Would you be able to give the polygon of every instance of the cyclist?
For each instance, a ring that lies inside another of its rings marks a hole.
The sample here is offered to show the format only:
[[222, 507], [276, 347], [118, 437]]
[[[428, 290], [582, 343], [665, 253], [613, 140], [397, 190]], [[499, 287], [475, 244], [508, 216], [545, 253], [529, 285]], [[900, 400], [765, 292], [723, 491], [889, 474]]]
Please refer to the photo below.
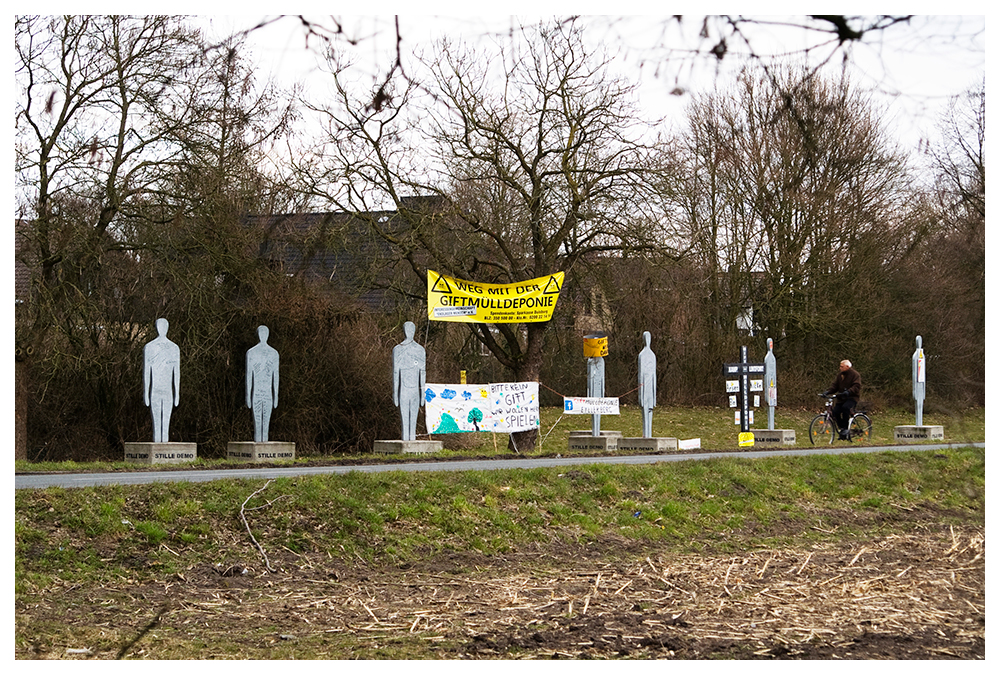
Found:
[[846, 359], [840, 362], [839, 371], [832, 385], [824, 394], [834, 394], [837, 398], [832, 411], [839, 430], [839, 439], [848, 440], [848, 427], [851, 415], [859, 400], [861, 388], [861, 378], [859, 374], [852, 366], [851, 362]]

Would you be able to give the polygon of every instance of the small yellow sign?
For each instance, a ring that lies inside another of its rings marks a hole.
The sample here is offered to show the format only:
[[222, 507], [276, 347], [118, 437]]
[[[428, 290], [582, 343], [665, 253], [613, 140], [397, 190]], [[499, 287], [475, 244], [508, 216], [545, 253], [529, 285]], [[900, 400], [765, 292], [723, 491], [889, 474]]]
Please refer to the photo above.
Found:
[[427, 279], [428, 314], [430, 320], [473, 323], [514, 323], [545, 322], [551, 319], [563, 283], [564, 272], [557, 272], [552, 275], [509, 284], [484, 284], [457, 279], [428, 270]]
[[741, 432], [739, 435], [739, 447], [753, 447], [755, 438], [753, 432]]
[[608, 355], [608, 337], [602, 333], [584, 336], [584, 347], [583, 349], [585, 357], [603, 357]]

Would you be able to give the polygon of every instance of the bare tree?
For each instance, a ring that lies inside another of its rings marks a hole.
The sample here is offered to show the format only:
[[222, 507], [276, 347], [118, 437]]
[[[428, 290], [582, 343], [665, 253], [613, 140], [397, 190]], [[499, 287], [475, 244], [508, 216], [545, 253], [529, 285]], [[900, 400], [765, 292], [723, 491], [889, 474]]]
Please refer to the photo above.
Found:
[[[426, 97], [410, 82], [399, 92], [380, 86], [375, 95], [352, 96], [345, 84], [345, 71], [335, 68], [334, 78], [339, 98], [337, 107], [316, 108], [328, 119], [326, 148], [301, 175], [313, 178], [307, 189], [330, 204], [364, 218], [375, 203], [387, 204], [399, 211], [404, 226], [371, 221], [370, 226], [399, 253], [422, 283], [429, 265], [449, 274], [488, 283], [509, 283], [574, 269], [595, 256], [662, 249], [664, 238], [663, 221], [655, 215], [663, 154], [656, 140], [648, 140], [631, 103], [632, 87], [608, 74], [608, 58], [586, 52], [578, 29], [571, 22], [523, 30], [517, 43], [488, 55], [445, 41], [435, 47], [435, 55], [427, 61]], [[540, 372], [547, 322], [522, 326], [468, 324], [477, 337], [518, 380], [536, 380]], [[444, 198], [434, 219], [414, 211], [407, 198], [416, 195], [434, 195]], [[519, 449], [534, 447], [535, 432], [523, 432], [514, 441]]]
[[16, 101], [16, 185], [21, 201], [22, 220], [31, 224], [27, 239], [40, 271], [36, 307], [51, 313], [35, 322], [40, 326], [74, 320], [57, 315], [85, 291], [88, 275], [99, 269], [103, 251], [122, 247], [111, 229], [117, 217], [126, 217], [162, 190], [179, 150], [174, 140], [198, 119], [192, 102], [199, 88], [192, 71], [203, 53], [195, 35], [170, 17], [67, 16], [63, 17], [17, 17], [15, 25], [16, 79], [20, 89]]
[[957, 97], [939, 122], [941, 141], [930, 150], [936, 180], [931, 193], [932, 232], [903, 276], [898, 290], [899, 304], [910, 309], [910, 316], [921, 316], [919, 324], [900, 316], [900, 322], [910, 328], [910, 333], [921, 334], [932, 349], [934, 369], [933, 394], [954, 401], [981, 405], [985, 403], [986, 319], [986, 294], [985, 159], [986, 95], [984, 82]]
[[177, 140], [181, 154], [174, 177], [175, 201], [194, 206], [225, 203], [233, 214], [258, 213], [280, 210], [288, 206], [288, 195], [282, 188], [282, 167], [271, 155], [288, 136], [297, 117], [296, 107], [297, 90], [285, 91], [271, 81], [261, 81], [244, 38], [232, 37], [225, 42], [206, 48], [200, 80], [200, 95], [194, 103], [200, 122], [192, 126]]
[[263, 210], [282, 197], [260, 167], [266, 144], [286, 131], [290, 114], [288, 101], [266, 86], [259, 88], [236, 41], [223, 49], [206, 48], [199, 33], [180, 20], [168, 17], [69, 16], [16, 18], [17, 82], [20, 86], [16, 100], [16, 185], [21, 201], [19, 256], [34, 273], [32, 298], [18, 314], [18, 341], [33, 347], [34, 400], [42, 419], [50, 406], [75, 420], [65, 428], [94, 425], [99, 443], [116, 447], [132, 419], [134, 368], [143, 333], [162, 312], [183, 312], [184, 320], [174, 322], [177, 333], [199, 324], [209, 336], [188, 342], [187, 363], [207, 362], [205, 371], [190, 369], [188, 382], [215, 382], [228, 357], [218, 349], [227, 342], [224, 328], [245, 310], [268, 276], [254, 239], [240, 223], [248, 210]]
[[937, 176], [941, 203], [950, 214], [953, 221], [963, 221], [974, 226], [981, 226], [985, 221], [985, 144], [986, 102], [985, 81], [980, 85], [953, 99], [948, 111], [939, 123], [942, 133], [942, 143], [937, 147], [930, 150]]
[[763, 330], [785, 349], [818, 353], [828, 349], [865, 349], [871, 337], [871, 319], [884, 309], [886, 279], [926, 231], [911, 207], [915, 190], [908, 179], [906, 163], [880, 124], [877, 108], [854, 91], [847, 80], [833, 81], [799, 70], [784, 70], [777, 87], [772, 84], [774, 74], [746, 74], [734, 88], [694, 99], [689, 115], [689, 129], [685, 134], [686, 189], [677, 193], [689, 225], [695, 251], [706, 275], [707, 295], [706, 318], [720, 333], [716, 340], [735, 333], [737, 315], [751, 309], [754, 315], [750, 329]]

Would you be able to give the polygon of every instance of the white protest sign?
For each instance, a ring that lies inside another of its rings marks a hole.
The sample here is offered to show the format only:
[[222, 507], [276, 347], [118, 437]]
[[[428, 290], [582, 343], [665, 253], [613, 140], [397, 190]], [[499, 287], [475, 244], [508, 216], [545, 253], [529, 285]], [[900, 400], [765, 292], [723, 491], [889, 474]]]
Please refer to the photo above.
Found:
[[428, 433], [433, 434], [471, 432], [487, 430], [489, 422], [489, 385], [432, 384], [428, 382], [425, 386], [425, 419]]
[[493, 383], [489, 384], [490, 396], [491, 430], [498, 432], [511, 432], [537, 429], [540, 425], [540, 418], [538, 388], [538, 382], [517, 382], [513, 383]]
[[426, 383], [425, 388], [425, 412], [427, 429], [430, 434], [437, 434], [488, 431], [506, 433], [536, 429], [540, 426], [538, 382], [519, 382], [515, 383], [470, 384], [442, 384]]
[[598, 415], [615, 415], [619, 414], [619, 399], [608, 397], [564, 397], [564, 414], [571, 414]]

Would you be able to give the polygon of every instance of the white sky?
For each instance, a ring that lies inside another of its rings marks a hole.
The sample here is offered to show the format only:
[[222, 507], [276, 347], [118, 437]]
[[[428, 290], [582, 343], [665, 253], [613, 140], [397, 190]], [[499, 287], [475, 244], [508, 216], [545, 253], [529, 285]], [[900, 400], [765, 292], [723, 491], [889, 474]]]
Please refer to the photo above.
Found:
[[[849, 47], [854, 84], [885, 101], [890, 130], [907, 150], [916, 147], [922, 137], [934, 134], [934, 126], [944, 103], [980, 81], [985, 71], [985, 15], [917, 17], [908, 25], [894, 26]], [[740, 45], [729, 43], [730, 53], [720, 64], [710, 57], [691, 58], [690, 49], [711, 47], [715, 40], [698, 40], [701, 15], [690, 16], [679, 26], [666, 15], [635, 15], [618, 17], [594, 16], [585, 34], [619, 55], [615, 58], [622, 72], [641, 81], [640, 98], [648, 120], [663, 118], [679, 124], [689, 95], [672, 96], [669, 92], [679, 86], [689, 93], [705, 90], [728, 81], [742, 61], [734, 56]], [[317, 72], [314, 49], [322, 42], [312, 37], [307, 48], [302, 22], [290, 15], [253, 33], [253, 56], [263, 74], [270, 73], [280, 82], [302, 81], [310, 93], [326, 91], [323, 75]], [[470, 16], [454, 12], [437, 14], [403, 14], [399, 18], [405, 69], [408, 48], [427, 45], [435, 38], [446, 35], [473, 40], [488, 36], [503, 38], [517, 21], [509, 15]], [[392, 11], [370, 16], [338, 16], [346, 36], [356, 40], [357, 47], [345, 46], [363, 67], [370, 69], [373, 82], [384, 73], [371, 64], [387, 64], [395, 53], [396, 35]], [[803, 30], [771, 26], [754, 28], [751, 42], [758, 53], [800, 52], [815, 35]], [[202, 16], [221, 35], [276, 15], [244, 14]], [[309, 20], [328, 29], [334, 25], [329, 15], [306, 15]], [[520, 20], [531, 25], [547, 15], [520, 15]], [[573, 3], [570, 11], [585, 12], [595, 3]], [[415, 7], [441, 10], [440, 5], [422, 3]], [[843, 51], [833, 57], [834, 68], [839, 69]], [[830, 53], [830, 47], [813, 52], [822, 58]], [[619, 5], [627, 12], [632, 2]], [[565, 3], [543, 3], [532, 8]], [[597, 11], [607, 11], [606, 3]]]
[[[715, 41], [698, 39], [701, 15], [686, 14], [680, 30], [667, 14], [649, 14], [649, 9], [663, 7], [681, 13], [695, 6], [717, 12], [759, 10], [755, 17], [773, 16], [794, 6], [787, 2], [712, 3], [712, 8], [685, 2], [674, 4], [620, 0], [612, 5], [622, 16], [600, 16], [610, 8], [608, 3], [589, 0], [528, 2], [510, 0], [501, 7], [512, 14], [472, 14], [469, 10], [483, 12], [483, 6], [452, 2], [375, 2], [347, 5], [348, 10], [367, 9], [368, 15], [335, 15], [345, 28], [345, 35], [358, 41], [352, 54], [363, 63], [384, 65], [396, 49], [394, 15], [398, 12], [404, 51], [445, 35], [473, 40], [485, 36], [503, 36], [515, 25], [514, 12], [526, 24], [571, 13], [592, 14], [586, 35], [618, 55], [616, 61], [627, 76], [641, 80], [640, 98], [648, 120], [663, 118], [680, 125], [689, 95], [672, 96], [669, 92], [679, 85], [689, 94], [729, 81], [740, 60], [734, 57], [739, 45], [729, 42], [730, 54], [719, 64], [710, 57], [690, 58], [689, 49], [707, 50]], [[849, 46], [855, 85], [884, 94], [890, 130], [907, 150], [915, 148], [922, 137], [935, 135], [934, 126], [944, 103], [980, 80], [986, 68], [984, 4], [962, 0], [944, 6], [967, 16], [926, 16], [943, 6], [923, 1], [906, 3], [905, 11], [925, 11], [908, 25], [895, 26]], [[304, 82], [310, 92], [324, 93], [327, 84], [316, 70], [316, 49], [322, 41], [313, 37], [307, 46], [303, 26], [296, 16], [287, 16], [253, 33], [251, 45], [262, 75], [271, 74], [279, 83]], [[191, 14], [220, 36], [278, 16], [266, 12], [277, 8], [275, 3], [161, 2], [153, 2], [141, 10]], [[787, 31], [773, 26], [754, 28], [753, 45], [760, 52], [799, 51], [813, 35], [801, 29]], [[45, 13], [74, 12], [131, 12], [136, 8], [121, 2], [83, 4], [44, 1], [32, 10]], [[331, 15], [308, 12], [342, 8], [328, 3], [300, 2], [284, 9], [301, 13], [317, 25], [330, 30], [334, 24]], [[867, 9], [854, 1], [840, 11]], [[253, 9], [240, 14], [224, 14], [235, 7]], [[372, 67], [373, 80], [381, 74]], [[840, 64], [840, 52], [832, 61]]]

